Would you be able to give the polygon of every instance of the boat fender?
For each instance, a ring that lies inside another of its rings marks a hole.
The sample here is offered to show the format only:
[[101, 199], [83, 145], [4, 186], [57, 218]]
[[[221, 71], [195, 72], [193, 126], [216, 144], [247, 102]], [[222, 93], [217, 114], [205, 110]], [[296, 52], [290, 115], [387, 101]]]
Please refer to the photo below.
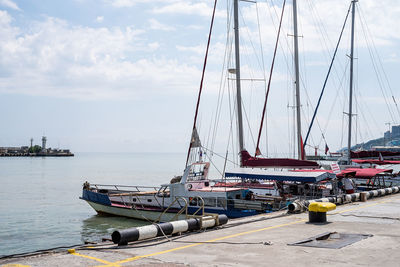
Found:
[[202, 223], [202, 228], [210, 228], [216, 225], [216, 224], [215, 220], [203, 220]]
[[192, 184], [187, 184], [187, 188], [188, 190], [192, 189]]
[[168, 223], [161, 223], [156, 225], [157, 227], [157, 236], [168, 235], [172, 234], [174, 230], [174, 228], [172, 224]]
[[173, 225], [171, 234], [173, 234], [181, 232], [185, 232], [189, 229], [187, 221], [182, 220], [180, 221], [175, 221], [171, 223]]
[[218, 221], [219, 225], [222, 225], [227, 223], [229, 219], [228, 220], [228, 216], [224, 214], [220, 214], [219, 216], [218, 214]]
[[200, 223], [198, 219], [192, 218], [187, 220], [186, 221], [188, 225], [188, 231], [190, 231], [199, 230], [200, 228]]
[[158, 227], [155, 225], [149, 225], [147, 226], [139, 227], [139, 240], [147, 239], [150, 238], [155, 237], [158, 231]]

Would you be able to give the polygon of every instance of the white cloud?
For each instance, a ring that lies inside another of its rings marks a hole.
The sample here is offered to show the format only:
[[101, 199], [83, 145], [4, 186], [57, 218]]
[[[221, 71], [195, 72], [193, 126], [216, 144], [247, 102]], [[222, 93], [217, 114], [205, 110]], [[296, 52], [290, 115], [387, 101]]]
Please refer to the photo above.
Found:
[[175, 29], [174, 27], [166, 25], [161, 23], [155, 19], [150, 19], [148, 20], [150, 27], [150, 29], [154, 30], [169, 31], [174, 31]]
[[398, 53], [394, 53], [390, 54], [386, 59], [385, 57], [384, 62], [400, 62], [400, 59], [398, 55], [396, 54]]
[[115, 7], [121, 8], [122, 7], [131, 7], [135, 5], [138, 1], [136, 0], [108, 0], [110, 1], [106, 1], [110, 4]]
[[[304, 44], [304, 51], [311, 52], [329, 50], [330, 54], [333, 51], [347, 12], [350, 2], [340, 2], [333, 0], [328, 0], [324, 1], [308, 1], [307, 4], [303, 3], [298, 4], [299, 35], [303, 36], [300, 41]], [[395, 41], [400, 39], [400, 26], [397, 22], [400, 12], [400, 7], [395, 0], [386, 0], [384, 5], [373, 0], [366, 0], [357, 3], [356, 18], [356, 46], [364, 48], [367, 44], [365, 40], [362, 27], [368, 27], [374, 40], [375, 45], [380, 46], [392, 45]], [[258, 16], [257, 15], [255, 5], [249, 5], [242, 8], [242, 13], [247, 25], [258, 25], [257, 17], [259, 16], [262, 32], [263, 42], [267, 44], [274, 42], [277, 33], [278, 17], [281, 13], [281, 6], [272, 6], [268, 3], [258, 3]], [[291, 16], [291, 7], [287, 6], [285, 10], [285, 17], [281, 35], [281, 44], [287, 42], [291, 46], [292, 38], [286, 35], [293, 34]], [[349, 28], [351, 21], [351, 16], [349, 16], [346, 30], [343, 37], [342, 47], [346, 47], [350, 35]], [[252, 27], [255, 35], [257, 31]], [[274, 23], [270, 20], [272, 15]], [[327, 44], [323, 42], [328, 38]], [[363, 25], [360, 24], [362, 19]]]
[[157, 42], [152, 42], [154, 43], [149, 43], [148, 46], [152, 51], [157, 50], [160, 46], [161, 45]]
[[179, 51], [188, 52], [192, 52], [198, 54], [203, 54], [205, 53], [205, 49], [204, 45], [202, 46], [198, 45], [200, 46], [188, 47], [189, 46], [176, 45], [177, 50]]
[[100, 23], [104, 21], [104, 16], [97, 16], [96, 18], [96, 22]]
[[164, 3], [173, 2], [177, 0], [104, 0], [106, 3], [116, 8], [132, 7], [138, 4], [146, 3], [150, 3], [155, 4], [153, 3], [160, 2]]
[[0, 45], [0, 92], [9, 93], [63, 97], [82, 99], [113, 98], [122, 99], [139, 97], [153, 90], [159, 93], [165, 93], [173, 91], [187, 91], [194, 88], [199, 76], [199, 70], [195, 67], [162, 57], [141, 56], [142, 53], [151, 52], [159, 47], [159, 42], [147, 42], [142, 31], [129, 26], [124, 29], [114, 28], [95, 28], [71, 26], [67, 22], [54, 18], [48, 18], [42, 22], [37, 22], [25, 33], [11, 25], [12, 19], [6, 11], [0, 11], [0, 37], [2, 41]]
[[[177, 14], [194, 15], [198, 15], [207, 17], [211, 18], [213, 6], [212, 6], [210, 1], [184, 1], [180, 0], [178, 1], [174, 1], [169, 4], [165, 5], [161, 7], [157, 7], [152, 10], [153, 13], [158, 14]], [[216, 12], [216, 16], [221, 17], [225, 17], [226, 12], [217, 10]]]
[[204, 29], [204, 26], [198, 25], [189, 25], [185, 27], [188, 29], [199, 30]]
[[16, 10], [21, 11], [21, 10], [18, 6], [17, 4], [10, 0], [0, 0], [0, 5]]

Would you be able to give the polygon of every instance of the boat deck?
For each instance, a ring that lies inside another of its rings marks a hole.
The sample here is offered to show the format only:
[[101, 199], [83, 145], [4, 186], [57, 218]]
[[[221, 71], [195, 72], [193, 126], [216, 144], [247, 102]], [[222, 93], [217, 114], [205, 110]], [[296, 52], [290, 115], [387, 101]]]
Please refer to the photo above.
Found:
[[230, 192], [235, 191], [242, 190], [242, 188], [238, 188], [222, 187], [203, 187], [205, 188], [197, 189], [193, 189], [189, 191], [209, 192]]
[[[366, 202], [356, 202], [340, 206], [335, 210], [328, 213], [328, 224], [309, 224], [307, 213], [288, 215], [283, 212], [278, 212], [241, 219], [232, 220], [218, 230], [209, 230], [198, 233], [169, 238], [170, 242], [166, 242], [165, 238], [136, 244], [132, 243], [122, 249], [114, 245], [104, 245], [102, 249], [96, 248], [77, 249], [72, 253], [64, 252], [23, 258], [0, 260], [0, 264], [20, 264], [28, 266], [179, 266], [353, 266], [368, 266], [376, 263], [382, 266], [398, 266], [400, 258], [400, 193], [383, 197], [371, 199]], [[364, 239], [339, 249], [297, 246], [287, 245], [294, 242], [318, 235], [327, 232], [372, 235]]]

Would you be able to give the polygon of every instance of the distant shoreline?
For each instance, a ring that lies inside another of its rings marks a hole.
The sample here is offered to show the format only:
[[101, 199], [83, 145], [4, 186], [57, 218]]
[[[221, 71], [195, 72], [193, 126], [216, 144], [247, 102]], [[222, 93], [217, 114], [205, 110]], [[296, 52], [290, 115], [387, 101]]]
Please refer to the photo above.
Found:
[[72, 153], [0, 153], [0, 157], [72, 157], [75, 155]]

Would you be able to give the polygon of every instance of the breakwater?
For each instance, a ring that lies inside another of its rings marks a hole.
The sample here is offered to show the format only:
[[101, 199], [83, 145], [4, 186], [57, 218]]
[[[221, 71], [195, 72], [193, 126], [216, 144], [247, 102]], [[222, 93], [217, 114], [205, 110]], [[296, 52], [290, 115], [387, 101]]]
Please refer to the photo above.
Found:
[[74, 156], [74, 154], [70, 152], [53, 152], [51, 153], [0, 153], [0, 157], [70, 157]]

